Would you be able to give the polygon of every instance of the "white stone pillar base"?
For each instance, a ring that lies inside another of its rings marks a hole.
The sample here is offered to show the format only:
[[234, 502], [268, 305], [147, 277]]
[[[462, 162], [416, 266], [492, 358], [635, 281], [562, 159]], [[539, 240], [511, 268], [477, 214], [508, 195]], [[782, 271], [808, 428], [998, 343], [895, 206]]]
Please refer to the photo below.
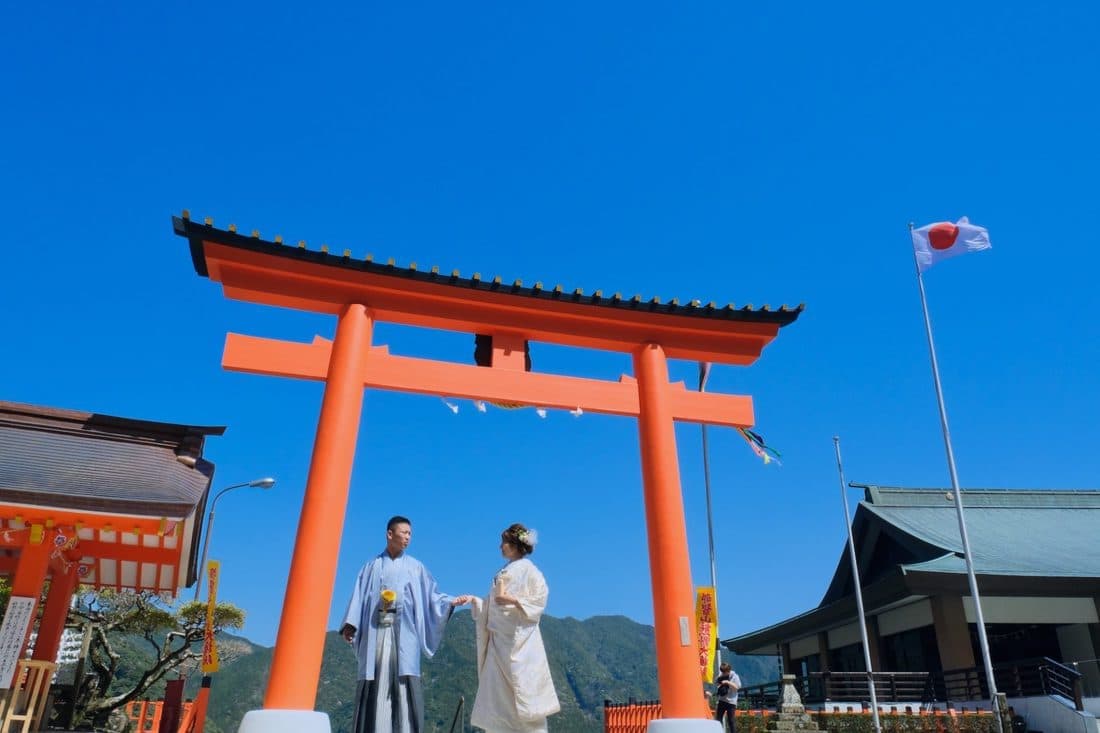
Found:
[[266, 709], [249, 711], [242, 720], [238, 729], [238, 733], [331, 733], [331, 727], [328, 715], [324, 713], [313, 711]]
[[696, 719], [663, 719], [651, 720], [647, 726], [647, 733], [724, 733], [722, 723], [716, 720], [694, 718]]

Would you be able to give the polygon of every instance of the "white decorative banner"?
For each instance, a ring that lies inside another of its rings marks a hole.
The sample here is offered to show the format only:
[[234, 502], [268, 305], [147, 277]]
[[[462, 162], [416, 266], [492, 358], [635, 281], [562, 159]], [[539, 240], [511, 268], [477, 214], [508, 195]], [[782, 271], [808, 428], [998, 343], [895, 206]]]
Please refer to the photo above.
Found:
[[9, 601], [3, 621], [0, 625], [0, 689], [10, 689], [19, 656], [26, 640], [36, 602], [36, 598], [12, 596]]

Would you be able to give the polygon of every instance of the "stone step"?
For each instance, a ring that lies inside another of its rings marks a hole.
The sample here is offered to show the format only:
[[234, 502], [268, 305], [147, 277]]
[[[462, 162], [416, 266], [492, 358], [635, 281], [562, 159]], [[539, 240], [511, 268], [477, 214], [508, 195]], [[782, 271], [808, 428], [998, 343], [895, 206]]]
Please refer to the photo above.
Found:
[[786, 733], [792, 731], [815, 731], [820, 730], [818, 726], [810, 715], [805, 713], [794, 714], [781, 712], [766, 723], [766, 729]]

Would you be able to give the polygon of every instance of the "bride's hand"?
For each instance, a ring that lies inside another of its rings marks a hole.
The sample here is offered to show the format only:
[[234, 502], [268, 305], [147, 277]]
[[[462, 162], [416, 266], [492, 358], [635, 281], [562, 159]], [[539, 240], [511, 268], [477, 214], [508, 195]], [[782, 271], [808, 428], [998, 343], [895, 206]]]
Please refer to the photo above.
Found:
[[503, 605], [513, 605], [518, 606], [519, 604], [518, 599], [510, 595], [500, 593], [494, 597], [495, 603]]

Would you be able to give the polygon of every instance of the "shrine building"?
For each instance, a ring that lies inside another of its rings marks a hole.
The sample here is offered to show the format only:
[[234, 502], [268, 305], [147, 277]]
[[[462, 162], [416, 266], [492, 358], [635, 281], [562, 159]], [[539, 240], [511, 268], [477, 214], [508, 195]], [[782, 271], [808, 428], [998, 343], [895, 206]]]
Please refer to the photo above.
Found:
[[[985, 490], [968, 489], [961, 492], [993, 667], [1043, 657], [1063, 664], [1082, 674], [1086, 694], [1100, 692], [1100, 510], [1100, 490]], [[866, 492], [852, 519], [872, 665], [875, 672], [926, 672], [936, 675], [977, 668], [981, 663], [974, 602], [969, 589], [953, 492], [943, 489], [909, 489], [852, 484]], [[769, 626], [721, 642], [737, 654], [780, 655], [784, 672], [805, 677], [816, 672], [866, 672], [859, 630], [854, 581], [846, 542], [819, 606]], [[788, 575], [788, 582], [796, 582], [797, 573]]]
[[[0, 572], [11, 580], [10, 616], [17, 607], [25, 626], [11, 640], [20, 659], [33, 630], [38, 632], [32, 659], [52, 663], [56, 657], [71, 600], [78, 585], [119, 590], [148, 591], [174, 598], [180, 588], [195, 583], [202, 518], [215, 466], [203, 458], [206, 437], [222, 435], [224, 428], [172, 424], [0, 401]], [[42, 603], [37, 629], [31, 628]]]

